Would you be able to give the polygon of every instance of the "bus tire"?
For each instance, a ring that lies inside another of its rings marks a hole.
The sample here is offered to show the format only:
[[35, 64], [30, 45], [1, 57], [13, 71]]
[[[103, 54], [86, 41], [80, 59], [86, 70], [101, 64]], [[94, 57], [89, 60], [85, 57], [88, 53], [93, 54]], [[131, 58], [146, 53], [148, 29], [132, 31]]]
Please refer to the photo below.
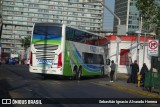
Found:
[[77, 73], [77, 78], [75, 79], [80, 80], [81, 79], [82, 69], [82, 67], [80, 66]]
[[104, 68], [102, 66], [101, 73], [101, 77], [104, 77]]
[[73, 73], [73, 79], [77, 79], [77, 73], [78, 71], [77, 66], [74, 66]]

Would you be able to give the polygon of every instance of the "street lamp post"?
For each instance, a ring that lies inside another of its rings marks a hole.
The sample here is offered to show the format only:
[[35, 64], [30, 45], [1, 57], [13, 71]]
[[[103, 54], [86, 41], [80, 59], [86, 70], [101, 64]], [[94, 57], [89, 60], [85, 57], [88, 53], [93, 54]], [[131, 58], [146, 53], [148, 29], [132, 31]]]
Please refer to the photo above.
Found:
[[[103, 7], [104, 6], [118, 21], [118, 25], [121, 25], [121, 21], [119, 17], [113, 12], [112, 11], [111, 9], [106, 6], [103, 2], [96, 0], [90, 0], [91, 3], [101, 3]], [[86, 2], [84, 3], [88, 3], [90, 2]]]
[[[119, 29], [119, 25], [121, 25], [121, 21], [119, 17], [113, 12], [112, 11], [111, 9], [106, 6], [103, 2], [96, 0], [91, 0], [89, 1], [93, 3], [94, 2], [96, 2], [101, 3], [103, 7], [104, 6], [118, 21], [117, 29], [117, 33]], [[116, 43], [117, 41], [116, 55], [116, 64], [117, 62], [116, 66], [115, 77], [115, 81], [117, 77], [118, 63], [119, 49], [119, 39], [117, 36]], [[89, 2], [85, 2], [88, 3], [89, 3]]]
[[118, 20], [118, 25], [121, 25], [121, 21], [119, 17], [113, 12], [112, 11], [111, 9], [107, 7], [104, 3], [100, 2], [112, 15]]
[[116, 40], [117, 44], [116, 53], [116, 64], [117, 62], [116, 67], [115, 76], [114, 74], [115, 77], [115, 81], [117, 79], [118, 67], [118, 62], [119, 50], [119, 45], [120, 39], [117, 35]]
[[[116, 38], [117, 45], [116, 52], [116, 64], [117, 62], [116, 67], [115, 76], [114, 74], [115, 81], [117, 79], [118, 67], [118, 63], [119, 49], [119, 40], [120, 42], [118, 35]], [[119, 17], [113, 12], [112, 13], [112, 9], [111, 11], [104, 3], [100, 2], [114, 17], [118, 20], [117, 31], [117, 33], [119, 29], [119, 25], [121, 25], [121, 21]]]
[[[116, 64], [117, 62], [116, 67], [115, 76], [114, 74], [115, 81], [117, 79], [118, 67], [118, 63], [119, 49], [119, 43], [120, 41], [118, 35], [116, 38], [117, 47], [116, 50]], [[117, 33], [119, 29], [119, 25], [121, 25], [121, 21], [119, 17], [113, 12], [111, 12], [113, 11], [109, 9], [104, 3], [100, 2], [114, 17], [118, 20], [117, 31]]]

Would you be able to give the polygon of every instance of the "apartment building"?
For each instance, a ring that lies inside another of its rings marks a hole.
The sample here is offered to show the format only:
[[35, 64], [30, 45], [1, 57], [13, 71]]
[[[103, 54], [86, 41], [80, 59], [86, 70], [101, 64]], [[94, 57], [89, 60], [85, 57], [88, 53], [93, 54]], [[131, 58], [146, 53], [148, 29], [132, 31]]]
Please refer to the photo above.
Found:
[[104, 0], [98, 0], [99, 2], [100, 3], [95, 2], [95, 3], [90, 0], [1, 0], [1, 10], [3, 21], [3, 25], [1, 38], [2, 48], [2, 52], [6, 53], [10, 53], [13, 49], [17, 51], [23, 49], [21, 41], [21, 39], [27, 36], [31, 35], [33, 22], [34, 23], [39, 22], [62, 23], [69, 24], [69, 25], [83, 29], [91, 31], [95, 31], [102, 30], [103, 28], [103, 17], [104, 9], [101, 3], [100, 2], [104, 3]]

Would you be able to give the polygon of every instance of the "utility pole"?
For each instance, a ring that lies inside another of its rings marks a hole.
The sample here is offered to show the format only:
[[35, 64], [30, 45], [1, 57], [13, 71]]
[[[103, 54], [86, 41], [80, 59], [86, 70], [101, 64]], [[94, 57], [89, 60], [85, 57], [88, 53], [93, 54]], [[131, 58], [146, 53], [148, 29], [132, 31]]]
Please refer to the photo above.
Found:
[[140, 41], [141, 31], [136, 31], [137, 35], [138, 35], [137, 46], [137, 59], [136, 57], [137, 60], [139, 66], [139, 53], [140, 45]]
[[[116, 49], [116, 64], [117, 62], [116, 67], [115, 76], [114, 74], [115, 81], [117, 79], [118, 67], [118, 63], [119, 49], [119, 43], [120, 41], [118, 35], [116, 37], [117, 48]], [[111, 9], [107, 7], [104, 3], [100, 2], [114, 17], [118, 20], [117, 31], [117, 33], [119, 29], [118, 28], [119, 25], [121, 25], [121, 21], [119, 17], [113, 12], [112, 11]]]
[[146, 31], [145, 33], [143, 46], [143, 64], [145, 61], [145, 52], [146, 40]]
[[136, 31], [137, 35], [138, 34], [137, 47], [137, 58], [138, 66], [140, 64], [139, 61], [139, 55], [140, 43], [140, 39], [142, 28], [142, 16], [140, 14], [139, 21], [139, 31]]

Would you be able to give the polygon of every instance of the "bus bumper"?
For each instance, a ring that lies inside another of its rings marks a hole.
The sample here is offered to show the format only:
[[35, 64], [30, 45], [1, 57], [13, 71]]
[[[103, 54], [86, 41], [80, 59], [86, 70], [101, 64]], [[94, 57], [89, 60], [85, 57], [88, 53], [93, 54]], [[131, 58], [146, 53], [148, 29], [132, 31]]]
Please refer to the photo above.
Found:
[[47, 74], [54, 74], [59, 75], [63, 75], [63, 71], [62, 68], [47, 68], [39, 67], [29, 66], [29, 71], [33, 73]]

